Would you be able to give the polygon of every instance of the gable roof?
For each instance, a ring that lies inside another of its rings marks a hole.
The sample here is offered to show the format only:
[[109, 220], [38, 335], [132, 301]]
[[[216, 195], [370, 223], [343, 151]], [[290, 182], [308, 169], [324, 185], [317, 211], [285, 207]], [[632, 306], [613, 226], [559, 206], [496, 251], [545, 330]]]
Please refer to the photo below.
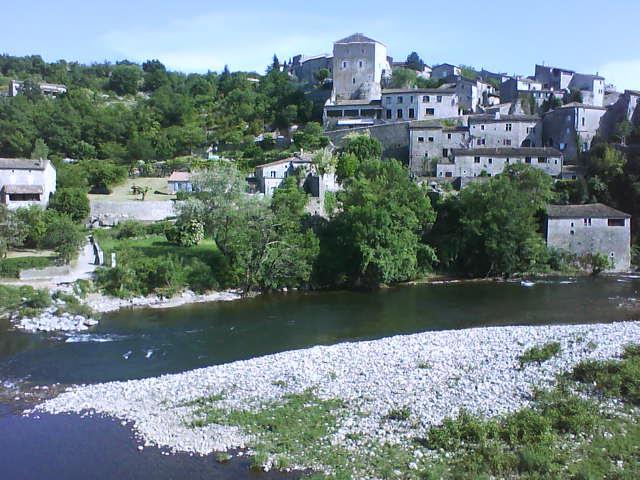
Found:
[[5, 158], [0, 158], [0, 170], [15, 170], [19, 169], [24, 170], [44, 170], [49, 162], [49, 160], [33, 159]]
[[468, 124], [477, 123], [490, 123], [513, 122], [536, 122], [541, 121], [541, 118], [535, 115], [513, 114], [500, 114], [497, 118], [496, 114], [480, 114], [476, 115], [470, 115], [468, 118]]
[[297, 154], [293, 156], [271, 162], [264, 164], [258, 165], [255, 167], [256, 169], [288, 163], [303, 163], [307, 164], [312, 163], [312, 154], [303, 153], [301, 154]]
[[43, 187], [40, 185], [30, 185], [12, 184], [8, 184], [3, 186], [2, 190], [8, 194], [43, 194]]
[[594, 203], [596, 204], [576, 205], [547, 205], [547, 216], [550, 218], [631, 218], [631, 215], [625, 213], [608, 206], [601, 203]]
[[355, 33], [333, 43], [382, 43], [368, 37], [361, 33]]

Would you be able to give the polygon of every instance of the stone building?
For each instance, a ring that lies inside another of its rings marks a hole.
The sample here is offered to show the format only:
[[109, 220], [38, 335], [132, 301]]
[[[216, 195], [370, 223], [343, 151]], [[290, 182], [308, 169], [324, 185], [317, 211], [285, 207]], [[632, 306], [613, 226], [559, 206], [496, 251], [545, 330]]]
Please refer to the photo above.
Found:
[[396, 121], [436, 119], [457, 117], [462, 114], [455, 88], [437, 88], [435, 89], [385, 89], [382, 93], [382, 99], [383, 119], [387, 121]]
[[170, 192], [175, 193], [180, 191], [185, 192], [191, 192], [193, 188], [191, 181], [191, 172], [186, 172], [174, 171], [170, 176], [167, 181]]
[[293, 56], [292, 63], [289, 68], [292, 74], [301, 82], [307, 84], [312, 84], [316, 83], [316, 74], [323, 69], [327, 69], [330, 73], [330, 79], [333, 71], [333, 56], [329, 54], [322, 54], [308, 57], [301, 55]]
[[606, 112], [601, 119], [600, 133], [604, 138], [608, 138], [615, 133], [616, 126], [623, 121], [627, 121], [633, 123], [640, 123], [640, 91], [626, 90], [622, 93], [614, 92], [607, 94], [608, 103]]
[[601, 107], [604, 105], [605, 83], [605, 79], [599, 75], [583, 74], [577, 73], [571, 70], [541, 65], [535, 65], [535, 79], [542, 83], [543, 89], [558, 91], [562, 91], [567, 93], [574, 90], [580, 91], [583, 97], [582, 103], [593, 106]]
[[518, 99], [523, 94], [529, 94], [535, 92], [541, 92], [543, 89], [542, 82], [523, 77], [511, 77], [502, 82], [500, 90], [501, 98], [501, 102], [512, 102]]
[[439, 160], [448, 158], [451, 153], [454, 149], [458, 149], [467, 148], [469, 144], [469, 131], [468, 127], [460, 126], [447, 126], [439, 122], [427, 121], [413, 122], [409, 128], [409, 149], [410, 153], [409, 162], [410, 171], [414, 174], [420, 176], [427, 176], [432, 174], [434, 167]]
[[577, 103], [570, 103], [543, 114], [543, 142], [545, 146], [556, 148], [563, 152], [566, 161], [571, 162], [577, 158], [579, 152], [584, 152], [590, 149], [593, 140], [598, 133], [601, 126], [601, 120], [607, 110], [603, 107], [599, 107]]
[[44, 159], [37, 160], [27, 159], [6, 159], [0, 158], [0, 202], [10, 209], [14, 209], [36, 205], [45, 208], [56, 189], [56, 170], [51, 161]]
[[462, 72], [461, 68], [451, 64], [446, 63], [438, 65], [432, 67], [431, 78], [436, 79], [451, 79], [461, 76]]
[[471, 137], [471, 144], [476, 147], [489, 147], [493, 148], [502, 147], [542, 147], [542, 121], [540, 117], [528, 115], [503, 115], [499, 113], [490, 114], [472, 115], [468, 117], [469, 130]]
[[630, 246], [631, 242], [630, 231], [631, 216], [602, 204], [591, 204], [587, 205], [550, 205], [547, 209], [546, 236], [547, 245], [552, 248], [568, 252], [579, 257], [588, 254], [602, 254], [608, 257], [613, 263], [612, 271], [621, 272], [630, 271]]
[[454, 178], [463, 177], [494, 176], [501, 173], [508, 165], [519, 164], [527, 164], [539, 169], [552, 176], [556, 177], [560, 175], [562, 171], [563, 158], [562, 153], [555, 149], [549, 148], [523, 148], [486, 148], [452, 149], [449, 159], [443, 159], [437, 164], [436, 173], [438, 178]]
[[381, 96], [381, 89], [382, 79], [392, 73], [387, 57], [387, 49], [385, 45], [360, 33], [356, 33], [334, 43], [333, 54], [333, 88], [331, 101], [342, 100], [379, 100]]

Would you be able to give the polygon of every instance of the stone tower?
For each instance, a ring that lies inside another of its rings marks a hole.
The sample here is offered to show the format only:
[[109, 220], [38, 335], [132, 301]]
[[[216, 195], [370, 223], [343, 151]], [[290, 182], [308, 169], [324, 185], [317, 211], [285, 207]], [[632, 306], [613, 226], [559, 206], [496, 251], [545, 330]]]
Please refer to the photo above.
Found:
[[381, 82], [383, 77], [392, 73], [387, 57], [387, 49], [385, 45], [360, 33], [357, 33], [335, 42], [333, 50], [333, 83], [332, 100], [379, 100], [381, 96]]

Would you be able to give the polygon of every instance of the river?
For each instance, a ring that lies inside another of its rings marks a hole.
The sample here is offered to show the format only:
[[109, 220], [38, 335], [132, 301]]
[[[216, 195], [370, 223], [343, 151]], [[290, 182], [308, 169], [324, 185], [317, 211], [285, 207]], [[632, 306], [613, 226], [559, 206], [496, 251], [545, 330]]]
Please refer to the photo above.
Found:
[[[342, 292], [265, 295], [241, 301], [191, 305], [172, 309], [125, 310], [105, 316], [99, 325], [89, 333], [61, 337], [27, 334], [8, 330], [6, 323], [0, 326], [0, 382], [26, 381], [39, 385], [88, 383], [149, 377], [320, 344], [331, 344], [343, 341], [372, 339], [431, 330], [454, 329], [484, 326], [611, 322], [638, 318], [638, 310], [629, 307], [640, 295], [640, 279], [630, 276], [537, 281], [533, 287], [524, 287], [518, 282], [472, 282], [400, 287], [370, 293]], [[19, 416], [17, 401], [0, 405], [0, 468], [1, 479], [86, 478], [87, 469], [91, 467], [91, 478], [185, 478], [187, 471], [189, 478], [286, 478], [279, 474], [258, 474], [249, 471], [246, 462], [237, 461], [222, 466], [210, 457], [192, 457], [188, 455], [163, 455], [159, 449], [149, 448], [140, 453], [129, 429], [110, 419], [85, 419], [71, 415], [24, 419]]]

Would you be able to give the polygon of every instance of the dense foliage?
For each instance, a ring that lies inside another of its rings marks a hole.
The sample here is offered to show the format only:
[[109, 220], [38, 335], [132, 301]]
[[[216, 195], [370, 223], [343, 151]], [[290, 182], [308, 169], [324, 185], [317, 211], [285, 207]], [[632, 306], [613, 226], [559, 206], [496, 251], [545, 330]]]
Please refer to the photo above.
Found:
[[[287, 73], [272, 68], [264, 75], [228, 71], [186, 75], [168, 71], [157, 59], [138, 65], [130, 62], [93, 64], [89, 66], [63, 61], [47, 64], [39, 56], [21, 57], [2, 55], [0, 59], [0, 84], [12, 79], [27, 80], [19, 96], [0, 98], [0, 156], [30, 158], [35, 149], [40, 153], [44, 143], [51, 158], [106, 159], [133, 164], [139, 160], [167, 159], [205, 149], [209, 145], [217, 146], [220, 151], [250, 152], [255, 147], [253, 137], [270, 128], [285, 128], [297, 123], [308, 123], [316, 114], [313, 102], [305, 98], [303, 90], [291, 80]], [[55, 98], [46, 97], [39, 90], [38, 81], [66, 84], [68, 92]]]

